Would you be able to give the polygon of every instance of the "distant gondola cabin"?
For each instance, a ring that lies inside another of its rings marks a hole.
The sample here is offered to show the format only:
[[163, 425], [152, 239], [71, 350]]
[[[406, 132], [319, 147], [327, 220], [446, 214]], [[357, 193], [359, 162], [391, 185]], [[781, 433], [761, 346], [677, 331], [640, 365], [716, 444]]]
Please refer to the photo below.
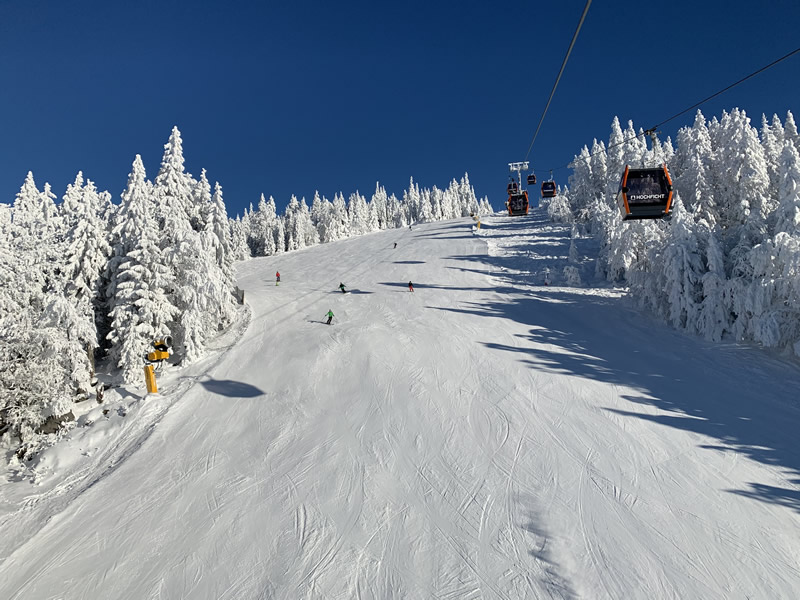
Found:
[[517, 194], [510, 194], [507, 203], [509, 215], [514, 216], [527, 215], [529, 210], [529, 205], [528, 194], [525, 190]]
[[552, 198], [556, 196], [556, 185], [553, 180], [543, 181], [541, 187], [541, 196], [544, 198]]
[[634, 168], [626, 167], [621, 180], [617, 198], [617, 203], [623, 220], [652, 219], [659, 219], [669, 215], [671, 210], [673, 191], [671, 179], [665, 164], [660, 167], [652, 168]]

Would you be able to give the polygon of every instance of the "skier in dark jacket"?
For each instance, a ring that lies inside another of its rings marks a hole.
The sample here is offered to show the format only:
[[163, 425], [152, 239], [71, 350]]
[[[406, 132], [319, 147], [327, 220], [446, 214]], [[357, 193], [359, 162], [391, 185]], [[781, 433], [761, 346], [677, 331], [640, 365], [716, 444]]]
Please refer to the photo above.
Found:
[[334, 316], [333, 312], [330, 309], [326, 315], [328, 318], [326, 324], [330, 325]]
[[409, 290], [410, 292], [414, 292], [413, 285], [411, 281], [409, 281], [408, 284]]
[[346, 293], [345, 285], [341, 282], [340, 282], [339, 286], [338, 286], [342, 293]]

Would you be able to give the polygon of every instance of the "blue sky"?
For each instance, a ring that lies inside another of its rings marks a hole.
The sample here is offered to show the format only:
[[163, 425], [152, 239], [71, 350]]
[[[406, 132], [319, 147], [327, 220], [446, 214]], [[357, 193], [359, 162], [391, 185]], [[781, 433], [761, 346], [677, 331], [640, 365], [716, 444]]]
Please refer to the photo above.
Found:
[[[40, 186], [49, 181], [59, 198], [79, 170], [118, 200], [135, 154], [141, 154], [149, 177], [154, 178], [172, 125], [182, 131], [187, 170], [196, 176], [206, 167], [210, 181], [220, 181], [231, 216], [265, 193], [283, 207], [293, 193], [311, 200], [316, 189], [331, 200], [336, 192], [372, 194], [376, 180], [399, 197], [412, 175], [423, 187], [444, 186], [467, 171], [478, 195], [487, 196], [496, 208], [503, 206], [508, 162], [524, 159], [585, 1], [511, 2], [409, 0], [402, 2], [186, 2], [169, 0], [133, 2], [0, 1], [0, 202], [12, 203], [29, 169]], [[530, 158], [540, 176], [564, 165], [595, 137], [606, 140], [614, 115], [648, 128], [800, 46], [800, 4], [794, 0], [621, 2], [594, 0]], [[793, 112], [800, 121], [800, 53], [701, 107], [709, 118], [735, 106], [744, 109], [760, 127], [761, 114]], [[665, 136], [694, 121], [692, 112], [662, 127]], [[563, 184], [570, 172], [562, 168], [553, 174]]]

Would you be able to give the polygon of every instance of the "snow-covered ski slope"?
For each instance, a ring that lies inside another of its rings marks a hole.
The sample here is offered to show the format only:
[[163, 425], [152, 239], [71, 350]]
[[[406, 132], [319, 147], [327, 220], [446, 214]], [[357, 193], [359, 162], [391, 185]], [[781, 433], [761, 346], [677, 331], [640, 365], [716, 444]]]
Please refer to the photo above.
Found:
[[[8, 599], [71, 599], [464, 598], [709, 599], [800, 597], [800, 409], [800, 371], [795, 365], [735, 344], [712, 344], [681, 334], [630, 308], [619, 289], [563, 286], [570, 229], [548, 223], [537, 209], [530, 217], [487, 217], [478, 236], [467, 219], [389, 231], [240, 264], [239, 278], [253, 317], [239, 344], [221, 356], [161, 418], [150, 435], [115, 468], [93, 474], [96, 480], [37, 530], [0, 560], [0, 597]], [[21, 534], [9, 519], [2, 535]], [[332, 327], [322, 323], [329, 308], [336, 314]], [[545, 267], [551, 271], [551, 286], [541, 285]], [[353, 291], [343, 296], [336, 288], [342, 281]], [[593, 268], [590, 260], [582, 265], [584, 280]]]

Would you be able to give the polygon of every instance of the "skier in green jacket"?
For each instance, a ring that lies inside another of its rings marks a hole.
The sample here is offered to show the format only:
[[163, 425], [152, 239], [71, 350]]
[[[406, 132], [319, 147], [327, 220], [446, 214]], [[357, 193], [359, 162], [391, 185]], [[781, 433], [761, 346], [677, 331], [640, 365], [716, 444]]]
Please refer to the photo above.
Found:
[[344, 284], [340, 282], [339, 287], [342, 293], [346, 293], [345, 284]]
[[327, 322], [326, 324], [330, 325], [334, 316], [332, 310], [329, 310], [327, 314], [325, 315], [328, 317]]

